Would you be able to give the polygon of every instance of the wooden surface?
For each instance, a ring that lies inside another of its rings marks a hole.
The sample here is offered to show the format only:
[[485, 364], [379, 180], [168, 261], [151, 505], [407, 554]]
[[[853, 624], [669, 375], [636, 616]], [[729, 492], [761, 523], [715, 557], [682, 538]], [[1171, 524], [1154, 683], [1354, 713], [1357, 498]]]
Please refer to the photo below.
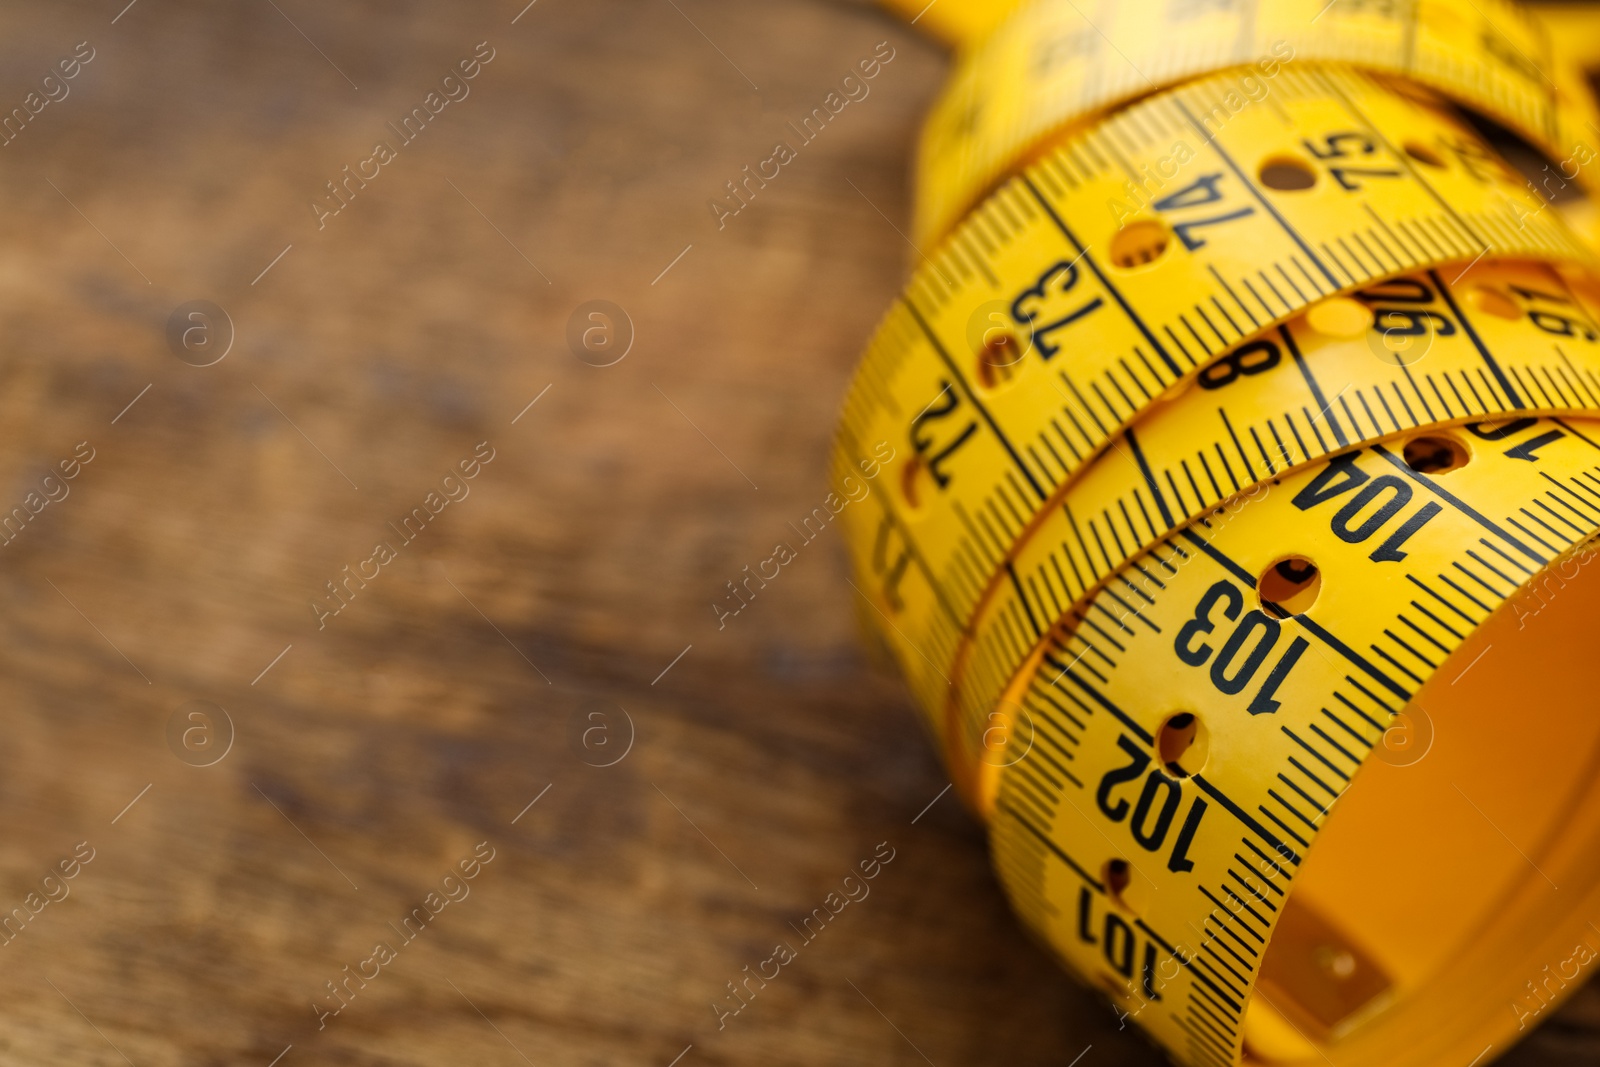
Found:
[[[531, 1064], [662, 1065], [729, 1064], [1067, 1064], [1106, 1067], [1161, 1058], [1027, 940], [996, 890], [980, 830], [947, 794], [943, 778], [895, 676], [862, 653], [838, 533], [829, 529], [720, 632], [711, 605], [825, 496], [824, 457], [847, 373], [912, 254], [901, 237], [913, 132], [944, 72], [940, 53], [868, 6], [818, 0], [538, 0], [439, 4], [194, 3], [12, 5], [0, 36], [0, 104], [17, 107], [56, 61], [87, 39], [95, 56], [0, 154], [6, 228], [0, 247], [0, 507], [21, 504], [85, 440], [92, 459], [1, 553], [0, 911], [61, 891], [0, 948], [0, 1064]], [[832, 125], [720, 232], [706, 204], [885, 39], [897, 56]], [[486, 39], [496, 57], [320, 231], [312, 200]], [[1590, 990], [1504, 1062], [1523, 1065], [1594, 1062], [1600, 998]], [[165, 332], [174, 307], [202, 298], [226, 308], [237, 336], [225, 360], [200, 369], [175, 358]], [[637, 340], [615, 367], [587, 366], [567, 348], [568, 316], [595, 297], [626, 308]], [[191, 699], [223, 706], [236, 727], [231, 749], [212, 767], [189, 766], [168, 743], [168, 720]], [[495, 457], [410, 545], [389, 530], [485, 440]], [[895, 857], [811, 944], [792, 929], [883, 841]], [[407, 944], [393, 928], [483, 841], [495, 858]], [[720, 1032], [711, 1004], [781, 941], [799, 954]], [[320, 631], [310, 603], [383, 540], [398, 554]], [[382, 941], [396, 954], [322, 1030], [314, 1004]], [[40, 880], [86, 840], [95, 856], [66, 883]]]

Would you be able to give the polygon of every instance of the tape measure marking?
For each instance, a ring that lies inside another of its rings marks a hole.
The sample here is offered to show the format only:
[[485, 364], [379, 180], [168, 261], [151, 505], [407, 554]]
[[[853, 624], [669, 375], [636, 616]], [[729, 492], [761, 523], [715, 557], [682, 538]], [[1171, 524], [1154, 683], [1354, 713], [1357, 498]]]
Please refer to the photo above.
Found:
[[[1250, 522], [1186, 528], [1142, 560], [1168, 580], [1106, 637], [1079, 629], [1051, 641], [1056, 662], [1038, 656], [1025, 678], [1057, 699], [1024, 698], [1036, 730], [1073, 755], [1070, 777], [1038, 736], [1020, 758], [999, 769], [993, 828], [998, 869], [1015, 906], [1079, 972], [1118, 982], [1124, 956], [1084, 936], [1086, 917], [1099, 908], [1142, 932], [1224, 1007], [1225, 1047], [1211, 1050], [1229, 1064], [1278, 910], [1265, 906], [1287, 895], [1302, 858], [1352, 776], [1399, 709], [1478, 625], [1540, 570], [1592, 540], [1600, 521], [1600, 452], [1590, 434], [1600, 426], [1575, 420], [1527, 424], [1509, 439], [1483, 443], [1467, 466], [1437, 478], [1417, 473], [1384, 442], [1281, 480], [1253, 504]], [[1330, 510], [1389, 477], [1443, 507], [1411, 542], [1403, 579], [1378, 580], [1366, 551], [1380, 530], [1351, 545], [1329, 523]], [[1263, 612], [1245, 607], [1275, 547], [1291, 546], [1318, 560], [1324, 577], [1318, 604], [1267, 626]], [[1156, 728], [1173, 707], [1190, 710], [1210, 726], [1211, 758], [1204, 772], [1173, 778], [1157, 765]], [[1278, 708], [1260, 715], [1239, 714], [1290, 631], [1310, 648], [1277, 683]], [[1113, 898], [1088, 855], [1122, 856], [1152, 886], [1140, 913]], [[1561, 434], [1539, 450], [1542, 479], [1517, 478], [1517, 446], [1553, 432]], [[1237, 668], [1242, 649], [1224, 634], [1231, 622], [1237, 632], [1272, 632], [1267, 651]], [[1165, 1044], [1192, 1048], [1171, 1015], [1151, 1015], [1152, 1029]], [[1042, 856], [1052, 857], [1093, 895], [1059, 891]], [[1205, 915], [1199, 946], [1163, 926]], [[1540, 507], [1556, 522], [1534, 535], [1517, 518]], [[1230, 865], [1252, 854], [1271, 868], [1251, 871], [1255, 886]], [[1451, 627], [1420, 605], [1418, 590], [1460, 622]], [[1094, 656], [1081, 670], [1064, 666], [1081, 647]], [[1227, 886], [1229, 877], [1253, 891], [1254, 906]], [[1080, 900], [1076, 915], [1049, 903]], [[1140, 780], [1152, 798], [1134, 804]], [[1154, 992], [1148, 970], [1135, 976]]]
[[[1034, 546], [1068, 543], [1046, 560], [1017, 547], [1028, 499], [1002, 479], [994, 484], [952, 482], [953, 505], [978, 498], [972, 487], [987, 488], [990, 504], [973, 510], [994, 516], [982, 529], [974, 519], [936, 551], [948, 564], [941, 568], [920, 547], [953, 532], [944, 522], [911, 517], [897, 535], [919, 546], [919, 565], [936, 573], [937, 613], [897, 612], [911, 628], [928, 622], [943, 633], [933, 640], [941, 686], [952, 677], [947, 655], [986, 597], [1000, 599], [993, 615], [1021, 603], [1029, 645], [1043, 633], [1036, 617], [1055, 612], [1114, 571], [1133, 552], [1183, 520], [1262, 479], [1345, 446], [1445, 421], [1507, 417], [1523, 412], [1575, 412], [1594, 407], [1600, 394], [1594, 315], [1559, 276], [1543, 268], [1482, 264], [1454, 290], [1437, 272], [1383, 284], [1356, 294], [1381, 322], [1389, 314], [1412, 330], [1425, 323], [1434, 344], [1421, 363], [1392, 366], [1379, 361], [1386, 351], [1361, 339], [1332, 343], [1299, 319], [1245, 346], [1267, 346], [1275, 361], [1210, 391], [1220, 399], [1215, 430], [1198, 432], [1193, 419], [1174, 420], [1158, 407], [1138, 434], [1124, 433], [1082, 474], [1089, 486], [1077, 492], [1078, 503], [1037, 513], [1027, 541]], [[903, 417], [880, 405], [884, 421], [867, 423], [860, 408], [846, 415], [845, 441], [858, 425], [862, 439], [896, 438], [905, 432]], [[1461, 297], [1498, 293], [1507, 303], [1480, 328], [1462, 306]], [[1004, 452], [972, 453], [964, 470], [1014, 470], [1015, 445]], [[1024, 647], [995, 661], [986, 675], [998, 686], [1026, 653]], [[1057, 591], [1026, 596], [1020, 587], [1030, 581]], [[1208, 443], [1211, 452], [1190, 447], [1195, 439]], [[1559, 346], [1562, 340], [1577, 346], [1571, 355]], [[1007, 636], [991, 627], [994, 641]], [[1515, 354], [1499, 361], [1495, 351]]]
[[[850, 472], [859, 441], [890, 439], [910, 446], [889, 490], [845, 518], [869, 602], [887, 622], [891, 646], [944, 737], [954, 780], [991, 815], [996, 869], [1019, 911], [1073, 969], [1095, 981], [1186, 1063], [1238, 1064], [1240, 1055], [1309, 1062], [1336, 1042], [1341, 1063], [1395, 1067], [1450, 1062], [1463, 1041], [1511, 1035], [1489, 1016], [1486, 988], [1425, 970], [1445, 962], [1533, 960], [1528, 924], [1563, 925], [1600, 903], [1600, 889], [1551, 911], [1526, 870], [1491, 866], [1434, 886], [1441, 914], [1468, 897], [1493, 907], [1429, 942], [1371, 925], [1391, 895], [1366, 885], [1365, 852], [1330, 883], [1327, 873], [1371, 796], [1388, 797], [1377, 778], [1327, 831], [1334, 804], [1394, 721], [1427, 701], [1475, 694], [1433, 688], [1442, 666], [1469, 645], [1502, 637], [1505, 599], [1577, 561], [1600, 521], [1600, 480], [1590, 422], [1600, 410], [1593, 283], [1520, 260], [1578, 269], [1587, 255], [1481, 144], [1409, 86], [1306, 66], [1278, 72], [1259, 106], [1230, 106], [1226, 77], [1159, 94], [1059, 144], [959, 227], [885, 320], [846, 403], [834, 476]], [[1548, 56], [1548, 39], [1495, 37], [1490, 26], [1433, 4], [1366, 21], [1349, 3], [1336, 17], [1347, 58], [1382, 60], [1396, 27], [1407, 68], [1513, 126], [1541, 119], [1547, 144], [1571, 124], [1559, 95], [1526, 55]], [[1600, 826], [1553, 805], [1523, 850], [1566, 880], [1600, 887]], [[960, 134], [1011, 138], [997, 174], [1016, 167], [1055, 126], [1027, 129], [1039, 101], [967, 95]], [[1588, 766], [1507, 765], [1574, 801], [1600, 773], [1600, 727], [1572, 714], [1558, 728], [1591, 749]], [[1244, 50], [1259, 32], [1255, 4], [1225, 4], [1192, 38]], [[1165, 47], [1160, 29], [1186, 16], [1164, 12], [1144, 29], [1163, 67], [1187, 77], [1222, 52]], [[1030, 79], [1052, 74], [1000, 63], [983, 77]], [[937, 177], [924, 202], [976, 193]], [[1342, 968], [1338, 987], [1316, 972], [1319, 952]], [[1466, 42], [1476, 64], [1450, 65], [1449, 49]], [[1074, 48], [1039, 35], [1054, 64]], [[1296, 10], [1301, 0], [1280, 0], [1263, 23]], [[1478, 735], [1503, 756], [1479, 708]], [[1114, 76], [1091, 90], [1118, 100]], [[1473, 1005], [1467, 1024], [1440, 1010]], [[1503, 657], [1489, 681], [1517, 669]], [[1426, 346], [1379, 343], [1394, 334]]]
[[1189, 16], [1155, 0], [1121, 0], [1086, 14], [1063, 0], [1026, 3], [997, 31], [959, 57], [956, 71], [930, 117], [919, 152], [919, 203], [914, 235], [920, 245], [943, 234], [1005, 176], [1038, 158], [1041, 144], [1119, 104], [1218, 70], [1243, 68], [1271, 86], [1287, 63], [1343, 61], [1428, 86], [1525, 136], [1553, 160], [1590, 143], [1596, 116], [1580, 78], [1554, 58], [1537, 22], [1503, 0], [1475, 0], [1474, 18], [1464, 21], [1448, 5], [1428, 3], [1393, 4], [1377, 11], [1349, 2], [1327, 5], [1324, 0], [1243, 2]]
[[[1151, 381], [1147, 386], [1125, 356], [1107, 367], [1103, 374], [1104, 388], [1099, 381], [1089, 383], [1089, 391], [1099, 402], [1104, 414], [1087, 397], [1084, 390], [1072, 376], [1062, 372], [1061, 380], [1072, 393], [1062, 411], [1066, 423], [1033, 430], [1035, 438], [1023, 449], [1012, 437], [1020, 439], [1023, 435], [1001, 432], [1001, 444], [1006, 455], [999, 458], [998, 468], [1013, 470], [1022, 475], [1036, 491], [1043, 478], [1056, 486], [1078, 464], [1101, 448], [1112, 427], [1126, 421], [1137, 409], [1134, 396], [1151, 398], [1170, 380], [1149, 363], [1138, 341], [1143, 340], [1170, 360], [1170, 354], [1157, 342], [1145, 316], [1134, 310], [1127, 295], [1107, 278], [1105, 286], [1106, 295], [1111, 301], [1129, 309], [1126, 317], [1132, 325], [1124, 344], [1150, 375]], [[1037, 199], [1019, 200], [1020, 192], [1009, 196], [1003, 193], [988, 207], [978, 213], [969, 225], [987, 247], [985, 272], [971, 269], [965, 258], [949, 251], [921, 274], [918, 285], [914, 285], [908, 304], [917, 308], [914, 316], [920, 324], [926, 343], [934, 344], [939, 334], [960, 336], [961, 331], [947, 320], [942, 328], [931, 321], [955, 299], [947, 288], [934, 280], [959, 276], [966, 280], [955, 287], [954, 292], [968, 293], [967, 302], [974, 302], [982, 290], [975, 279], [984, 273], [989, 277], [1037, 277], [1038, 262], [1057, 263], [1046, 270], [1041, 280], [1048, 283], [1051, 271], [1065, 267], [1068, 278], [1077, 263], [1087, 261], [1101, 277], [1106, 277], [1087, 250], [1088, 245], [1069, 230], [1064, 232], [1069, 240], [1065, 250], [1072, 258], [1062, 261], [1044, 245], [1041, 249], [1031, 242], [1044, 240], [1036, 236], [1038, 226], [1053, 227], [1038, 214], [1044, 208], [1054, 209], [1045, 193], [1036, 191]], [[1202, 336], [1184, 312], [1171, 313], [1171, 291], [1183, 292], [1188, 285], [1204, 290], [1211, 287], [1208, 281], [1195, 280], [1221, 274], [1215, 261], [1207, 263], [1204, 275], [1186, 260], [1175, 260], [1166, 267], [1178, 275], [1163, 291], [1159, 290], [1144, 302], [1161, 309], [1164, 297], [1168, 310], [1165, 331], [1192, 366], [1201, 362], [1184, 345], [1174, 327], [1174, 320], [1186, 330], [1208, 358], [1220, 354], [1225, 344], [1250, 335], [1230, 314], [1220, 296], [1227, 295], [1234, 299], [1237, 311], [1255, 326], [1263, 320], [1237, 296], [1237, 291], [1231, 287], [1210, 292], [1211, 302], [1231, 332], [1224, 332], [1209, 315], [1201, 301], [1193, 301], [1193, 312], [1217, 338], [1214, 342]], [[988, 540], [998, 542], [983, 558], [966, 561], [966, 569], [977, 574], [995, 575], [1005, 551], [1004, 541], [1015, 536], [1014, 524], [1019, 520], [1024, 527], [1038, 511], [1026, 501], [1026, 494], [1013, 500], [1002, 485], [996, 485], [995, 499], [975, 509], [980, 514], [987, 513], [999, 534], [990, 533]], [[1285, 311], [1304, 306], [1311, 299], [1280, 263], [1279, 269], [1286, 286], [1296, 295], [1285, 301], [1283, 292], [1264, 271], [1256, 271], [1267, 291], [1276, 295], [1282, 304], [1276, 308], [1260, 297], [1260, 291], [1250, 285], [1249, 268], [1255, 264], [1226, 264], [1240, 277], [1241, 287], [1255, 295], [1266, 315], [1282, 316]], [[1354, 87], [1357, 94], [1363, 93], [1396, 111], [1398, 123], [1414, 128], [1420, 111], [1413, 102], [1396, 99], [1390, 92], [1369, 79], [1348, 78], [1344, 80]], [[1435, 244], [1432, 253], [1418, 236], [1414, 248], [1405, 248], [1403, 235], [1396, 228], [1408, 229], [1407, 220], [1391, 212], [1394, 224], [1387, 227], [1394, 243], [1412, 256], [1434, 256], [1442, 258], [1453, 253], [1460, 259], [1467, 259], [1472, 246], [1466, 243]], [[1004, 421], [995, 413], [996, 405], [986, 402], [970, 384], [947, 349], [937, 354], [946, 369], [955, 375], [955, 380], [967, 385], [964, 395], [985, 424], [999, 429]], [[1311, 109], [1333, 107], [1337, 113], [1349, 111], [1341, 102], [1307, 77], [1298, 84], [1302, 99]], [[967, 465], [980, 467], [989, 465], [967, 436], [941, 443], [940, 449], [929, 453], [935, 464], [945, 461], [956, 446], [965, 449]], [[1464, 167], [1469, 179], [1464, 189], [1457, 189], [1452, 199], [1472, 202], [1476, 191], [1479, 204], [1484, 200], [1483, 186], [1493, 183], [1495, 177]], [[1440, 116], [1430, 115], [1436, 122], [1445, 123], [1447, 128], [1432, 127], [1435, 137], [1441, 142], [1460, 148], [1474, 143], [1459, 129]], [[1547, 230], [1558, 237], [1533, 242], [1524, 255], [1544, 252], [1552, 245], [1566, 245], [1576, 255], [1576, 245], [1554, 225]], [[1392, 256], [1391, 264], [1377, 259], [1363, 276], [1370, 277], [1379, 269], [1407, 262], [1394, 254], [1378, 229], [1371, 229], [1373, 242]], [[921, 361], [898, 352], [886, 358], [901, 370], [918, 365]], [[1056, 429], [1062, 444], [1072, 452], [1072, 460], [1063, 459], [1048, 436], [1051, 428]], [[1295, 259], [1307, 288], [1315, 294], [1324, 291], [1291, 253], [1289, 259]], [[1190, 93], [1203, 101], [1205, 92], [1215, 93], [1224, 80], [1210, 85], [1203, 83], [1190, 89]], [[1223, 135], [1233, 134], [1244, 144], [1256, 131], [1242, 130], [1236, 122], [1231, 130], [1222, 130]], [[1511, 198], [1521, 195], [1519, 190], [1495, 187], [1492, 199]], [[1041, 416], [1036, 412], [1024, 411], [1022, 425], [1041, 426]], [[1520, 399], [1517, 390], [1502, 373], [1497, 375], [1509, 396]], [[948, 573], [947, 560], [930, 558], [929, 562], [943, 573]], [[933, 382], [936, 388], [922, 395], [930, 396], [952, 383], [950, 379]], [[1034, 331], [1035, 339], [1064, 320], [1058, 320]], [[1388, 221], [1368, 204], [1369, 215], [1388, 226]], [[958, 615], [949, 621], [957, 629], [964, 627], [967, 621]], [[1527, 234], [1531, 231], [1525, 226], [1511, 235], [1513, 239]], [[875, 363], [879, 346], [875, 346], [874, 353], [869, 354], [866, 364]], [[1032, 251], [1033, 265], [1025, 266], [1018, 262], [1024, 259]], [[1083, 304], [1090, 307], [1103, 298], [1098, 295]], [[1284, 232], [1281, 227], [1267, 233], [1276, 232], [1282, 245]], [[900, 330], [891, 329], [886, 336], [905, 336]], [[1093, 192], [1079, 198], [1093, 204]], [[1437, 199], [1435, 191], [1423, 195], [1430, 201]], [[1475, 155], [1462, 151], [1461, 158], [1476, 159]], [[1109, 244], [1110, 234], [1109, 229], [1100, 235]], [[1420, 397], [1425, 411], [1430, 407], [1426, 397]], [[1070, 325], [1071, 313], [1081, 310], [1075, 306], [1065, 319]], [[1255, 481], [1256, 472], [1249, 471], [1246, 476]], [[1347, 89], [1343, 99], [1349, 100], [1353, 94]], [[1049, 469], [1052, 459], [1058, 465], [1056, 470]], [[941, 408], [941, 416], [949, 413], [951, 408]], [[1075, 181], [1072, 175], [1066, 174], [1065, 182]], [[1024, 451], [1033, 461], [1031, 465], [1023, 456]], [[1477, 388], [1469, 382], [1468, 387], [1476, 394]], [[960, 249], [960, 242], [955, 242], [951, 249]], [[947, 636], [937, 644], [948, 645]], [[1409, 421], [1419, 421], [1408, 412]], [[1057, 197], [1067, 195], [1058, 188]], [[1402, 407], [1409, 403], [1401, 396]], [[1016, 229], [1007, 232], [1008, 223]], [[921, 405], [923, 399], [919, 397], [914, 402]], [[1486, 387], [1491, 396], [1496, 391]], [[1079, 357], [1094, 353], [1078, 353]], [[935, 474], [944, 477], [935, 467]]]
[[[1000, 620], [1017, 618], [1019, 610], [1030, 619], [1041, 617], [1060, 618], [1104, 582], [1112, 580], [1111, 596], [1120, 594], [1113, 576], [1128, 563], [1133, 554], [1109, 551], [1097, 524], [1093, 529], [1100, 557], [1070, 550], [1064, 538], [1077, 524], [1065, 508], [1031, 538], [1010, 561], [1012, 580], [997, 590], [971, 629], [976, 633], [968, 661], [949, 672], [961, 683], [960, 737], [950, 739], [953, 753], [976, 754], [983, 731], [986, 713], [1037, 645], [1048, 637], [1048, 628], [1032, 628], [1022, 642]], [[1121, 487], [1133, 484], [1134, 462], [1123, 456], [1120, 463], [1108, 462], [1074, 489], [1074, 495], [1092, 503], [1101, 492], [1119, 495], [1124, 502], [1129, 494]], [[1122, 532], [1109, 520], [1103, 525], [1118, 544], [1141, 550], [1171, 535], [1150, 523], [1141, 531], [1125, 518]], [[1394, 531], [1377, 550], [1387, 556], [1404, 555], [1406, 544], [1433, 515], [1425, 512]], [[1231, 492], [1224, 486], [1208, 497], [1196, 492], [1196, 502], [1180, 501], [1186, 521], [1221, 503]], [[1077, 587], [1056, 588], [1044, 595], [1051, 573], [1061, 574], [1063, 556], [1080, 577]], [[1495, 525], [1494, 532], [1539, 564], [1549, 562], [1510, 531]], [[1158, 412], [1156, 429], [1170, 441], [1182, 439], [1187, 419], [1162, 420]], [[1541, 446], [1554, 438], [1547, 436], [1517, 447], [1515, 459], [1533, 462]], [[1159, 459], [1169, 476], [1174, 455], [1164, 450]], [[1375, 426], [1367, 440], [1380, 439], [1391, 431]], [[1445, 429], [1451, 424], [1419, 423], [1431, 433]], [[1033, 593], [1026, 592], [1018, 573], [1032, 578]], [[1518, 527], [1523, 536], [1536, 543], [1539, 539], [1524, 525]], [[1431, 490], [1448, 498], [1448, 491], [1430, 480]], [[1406, 467], [1401, 471], [1415, 478], [1425, 478]], [[1080, 553], [1089, 577], [1078, 570]], [[1573, 410], [1596, 410], [1574, 403]], [[1102, 506], [1102, 514], [1109, 516], [1112, 509]], [[1525, 417], [1512, 428], [1530, 423]], [[1503, 433], [1499, 428], [1476, 432]], [[1397, 466], [1405, 461], [1392, 457]]]

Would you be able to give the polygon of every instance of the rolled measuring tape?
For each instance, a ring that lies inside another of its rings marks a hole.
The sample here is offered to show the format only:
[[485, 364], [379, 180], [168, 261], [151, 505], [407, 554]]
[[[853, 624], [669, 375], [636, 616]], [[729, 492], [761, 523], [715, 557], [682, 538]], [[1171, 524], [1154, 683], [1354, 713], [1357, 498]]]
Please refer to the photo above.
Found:
[[[1499, 125], [1528, 132], [1529, 98], [1495, 89], [1472, 101], [1474, 51], [1446, 78], [1444, 53], [1413, 39], [1408, 67], [1371, 50], [1360, 67], [1298, 59], [1274, 72], [1270, 92], [1242, 108], [1234, 53], [1184, 49], [1163, 15], [1140, 46], [1188, 54], [1165, 89], [1009, 153], [1012, 175], [933, 247], [870, 345], [845, 403], [832, 474], [841, 492], [864, 502], [841, 516], [870, 617], [905, 674], [965, 800], [989, 824], [996, 868], [1016, 911], [1057, 956], [1184, 1064], [1464, 1064], [1491, 1058], [1551, 1012], [1600, 953], [1600, 720], [1593, 704], [1600, 547], [1600, 293], [1590, 252], [1448, 101], [1468, 101]], [[1019, 41], [1061, 4], [1030, 4], [967, 53], [958, 77], [1033, 84], [972, 59], [1008, 35]], [[1431, 33], [1484, 13], [1421, 5], [1410, 23]], [[1556, 93], [1535, 125], [1558, 134], [1586, 122]], [[1307, 56], [1333, 54], [1349, 21], [1301, 37]], [[1256, 25], [1276, 25], [1300, 4], [1249, 6]], [[919, 202], [952, 194], [937, 171], [922, 171]], [[1073, 121], [1121, 98], [1105, 91]], [[1227, 1], [1195, 7], [1239, 17]]]
[[1557, 166], [1538, 179], [1551, 191], [1581, 175], [1600, 142], [1600, 119], [1576, 69], [1557, 54], [1545, 27], [1508, 0], [1095, 0], [1027, 0], [996, 27], [998, 5], [940, 3], [925, 18], [945, 7], [946, 27], [965, 47], [925, 129], [919, 152], [919, 195], [913, 235], [921, 242], [941, 236], [1007, 173], [1033, 158], [1049, 139], [1106, 109], [1214, 71], [1240, 68], [1236, 96], [1212, 122], [1271, 97], [1278, 71], [1308, 62], [1344, 62], [1430, 88], [1523, 136]]

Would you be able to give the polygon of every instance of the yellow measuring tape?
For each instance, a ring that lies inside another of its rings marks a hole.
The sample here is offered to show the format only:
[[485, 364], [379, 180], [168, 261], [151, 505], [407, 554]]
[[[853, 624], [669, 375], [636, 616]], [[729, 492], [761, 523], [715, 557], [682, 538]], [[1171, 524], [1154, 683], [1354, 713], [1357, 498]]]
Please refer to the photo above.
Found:
[[[1522, 135], [1570, 183], [1592, 158], [1587, 103], [1554, 81], [1548, 39], [1512, 9], [1486, 4], [1204, 0], [1088, 6], [1064, 0], [1029, 2], [995, 29], [989, 9], [942, 0], [942, 32], [966, 46], [926, 136], [918, 196], [927, 234], [942, 234], [871, 343], [845, 404], [833, 474], [841, 486], [882, 440], [897, 447], [886, 486], [843, 519], [864, 592], [967, 800], [990, 824], [997, 870], [1017, 910], [1060, 957], [1184, 1063], [1452, 1064], [1504, 1048], [1567, 993], [1600, 944], [1600, 739], [1584, 625], [1600, 607], [1600, 582], [1587, 572], [1600, 526], [1600, 292], [1589, 251], [1455, 107]], [[1254, 49], [1286, 40], [1269, 72]]]
[[[1046, 138], [1105, 109], [1209, 72], [1238, 67], [1242, 74], [1232, 109], [1270, 98], [1278, 70], [1297, 63], [1342, 61], [1428, 86], [1520, 133], [1573, 176], [1582, 160], [1571, 161], [1575, 148], [1596, 143], [1596, 111], [1578, 75], [1554, 54], [1549, 33], [1507, 0], [1166, 0], [1160, 4], [1142, 0], [1030, 0], [990, 33], [987, 25], [967, 25], [966, 48], [927, 125], [919, 156], [920, 179], [916, 236], [923, 241], [939, 236], [1010, 170], [1036, 153]], [[950, 13], [990, 6], [941, 2], [926, 17], [948, 6]]]

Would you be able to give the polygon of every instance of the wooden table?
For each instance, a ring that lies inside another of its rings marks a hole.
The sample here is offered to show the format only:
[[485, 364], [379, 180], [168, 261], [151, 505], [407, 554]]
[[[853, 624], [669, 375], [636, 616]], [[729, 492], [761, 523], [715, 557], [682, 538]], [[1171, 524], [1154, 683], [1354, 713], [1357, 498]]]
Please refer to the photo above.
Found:
[[[828, 440], [850, 367], [906, 266], [907, 166], [916, 127], [944, 73], [940, 51], [866, 5], [818, 0], [562, 0], [396, 4], [113, 2], [11, 8], [0, 44], [0, 104], [30, 111], [0, 154], [8, 231], [0, 253], [7, 358], [0, 365], [0, 508], [23, 508], [0, 550], [0, 695], [9, 725], [0, 758], [0, 908], [22, 908], [2, 930], [0, 1064], [138, 1064], [1068, 1064], [1158, 1063], [1160, 1055], [1057, 969], [1007, 913], [976, 825], [953, 800], [894, 672], [863, 653], [841, 543], [830, 528], [720, 630], [712, 604], [824, 497]], [[709, 205], [883, 40], [895, 51], [870, 88], [721, 228]], [[1593, 1062], [1600, 996], [1591, 989], [1504, 1062], [1521, 1065]], [[635, 336], [625, 359], [603, 368], [575, 357], [566, 336], [576, 308], [598, 298], [625, 308]], [[893, 852], [862, 898], [806, 942], [795, 929], [860, 863]], [[720, 1029], [713, 1006], [782, 942], [797, 956]], [[173, 311], [203, 299], [227, 314], [177, 322]], [[40, 83], [83, 40], [74, 79]], [[411, 141], [393, 130], [420, 107]], [[475, 78], [442, 81], [464, 59]]]

